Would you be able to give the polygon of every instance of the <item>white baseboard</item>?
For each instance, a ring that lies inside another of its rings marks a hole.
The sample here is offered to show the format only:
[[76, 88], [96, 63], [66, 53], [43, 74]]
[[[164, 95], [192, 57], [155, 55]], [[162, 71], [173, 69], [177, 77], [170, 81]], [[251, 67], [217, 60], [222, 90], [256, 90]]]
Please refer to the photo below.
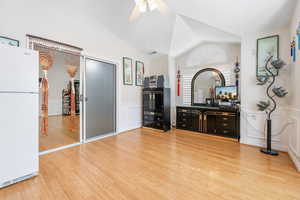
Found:
[[295, 152], [290, 148], [288, 149], [288, 153], [290, 157], [294, 163], [298, 171], [300, 172], [300, 158], [297, 157]]
[[[240, 143], [242, 144], [246, 144], [258, 147], [266, 147], [266, 142], [263, 142], [255, 140], [250, 140], [248, 138], [246, 143], [244, 140], [241, 140]], [[288, 148], [285, 146], [278, 144], [274, 143], [276, 144], [272, 143], [272, 149], [279, 151], [288, 152]]]
[[[266, 141], [261, 139], [247, 138], [246, 140], [242, 139], [241, 138], [240, 143], [254, 146], [261, 147], [266, 147]], [[283, 145], [278, 142], [272, 142], [272, 149], [285, 152], [288, 152], [288, 147]]]
[[140, 122], [139, 124], [131, 126], [129, 126], [125, 128], [120, 129], [118, 132], [119, 133], [120, 133], [132, 130], [137, 129], [142, 127], [142, 125]]

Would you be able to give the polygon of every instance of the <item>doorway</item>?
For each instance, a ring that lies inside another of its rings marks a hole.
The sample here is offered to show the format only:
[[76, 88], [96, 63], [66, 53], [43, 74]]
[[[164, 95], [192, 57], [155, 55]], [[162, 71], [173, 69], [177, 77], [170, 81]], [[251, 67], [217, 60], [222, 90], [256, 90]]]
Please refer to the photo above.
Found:
[[97, 139], [111, 135], [116, 133], [116, 64], [87, 57], [85, 59], [85, 112], [85, 136], [84, 141], [89, 141]]
[[117, 72], [117, 64], [112, 62], [81, 55], [84, 49], [70, 45], [30, 35], [28, 35], [28, 48], [39, 51], [39, 61], [40, 75], [39, 80], [40, 86], [39, 97], [39, 110], [40, 114], [39, 121], [39, 147], [40, 155], [56, 151], [116, 134], [117, 128], [117, 87], [118, 83]]
[[33, 49], [39, 52], [40, 64], [39, 77], [40, 89], [39, 93], [40, 97], [39, 104], [40, 111], [39, 124], [39, 152], [45, 152], [71, 145], [80, 143], [81, 139], [81, 125], [80, 120], [81, 108], [80, 104], [81, 82], [82, 84], [80, 73], [80, 54], [76, 54], [69, 52], [56, 49], [46, 46], [38, 44], [34, 44]]

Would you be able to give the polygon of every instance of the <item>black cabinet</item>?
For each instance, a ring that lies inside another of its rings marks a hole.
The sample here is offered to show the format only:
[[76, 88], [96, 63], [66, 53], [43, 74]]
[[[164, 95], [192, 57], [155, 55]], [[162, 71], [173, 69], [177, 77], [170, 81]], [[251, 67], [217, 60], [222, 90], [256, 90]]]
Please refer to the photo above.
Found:
[[143, 126], [146, 127], [158, 129], [163, 130], [165, 131], [170, 130], [170, 89], [168, 88], [147, 88], [143, 89]]
[[201, 111], [197, 110], [193, 110], [182, 108], [178, 108], [177, 111], [177, 128], [186, 130], [202, 132], [202, 115]]
[[227, 137], [235, 138], [240, 139], [239, 127], [239, 123], [240, 118], [238, 109], [225, 110], [221, 108], [211, 107], [201, 107], [193, 106], [189, 107], [185, 106], [186, 107], [177, 107], [177, 115], [176, 126], [178, 129], [182, 129], [186, 130], [195, 131], [202, 133], [212, 134]]

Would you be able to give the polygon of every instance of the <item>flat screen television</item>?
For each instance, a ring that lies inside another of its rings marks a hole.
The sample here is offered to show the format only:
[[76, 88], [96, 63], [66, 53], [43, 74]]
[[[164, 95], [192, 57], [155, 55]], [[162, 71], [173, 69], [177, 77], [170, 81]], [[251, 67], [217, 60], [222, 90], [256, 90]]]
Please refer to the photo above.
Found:
[[216, 99], [223, 101], [236, 100], [238, 99], [238, 95], [237, 88], [236, 86], [226, 86], [222, 87], [216, 87], [215, 89]]

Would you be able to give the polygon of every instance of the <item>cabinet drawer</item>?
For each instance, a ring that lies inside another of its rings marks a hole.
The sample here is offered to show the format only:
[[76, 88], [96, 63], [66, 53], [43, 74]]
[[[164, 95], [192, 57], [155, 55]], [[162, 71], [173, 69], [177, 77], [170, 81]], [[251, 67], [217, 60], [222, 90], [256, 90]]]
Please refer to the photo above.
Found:
[[217, 122], [223, 122], [225, 123], [228, 122], [226, 123], [231, 122], [235, 122], [236, 118], [235, 116], [229, 115], [217, 115], [216, 118]]
[[232, 137], [235, 136], [235, 132], [234, 129], [225, 129], [217, 128], [216, 133], [216, 134], [226, 136]]
[[221, 129], [225, 129], [234, 130], [235, 128], [235, 121], [225, 121], [225, 122], [223, 121], [219, 122], [221, 121], [217, 121], [216, 126], [217, 128]]
[[191, 111], [189, 109], [179, 108], [178, 107], [177, 112], [183, 113], [187, 113]]
[[191, 113], [179, 112], [177, 113], [177, 117], [182, 118], [191, 118]]
[[177, 124], [177, 128], [180, 129], [190, 130], [191, 128], [191, 124], [190, 123], [180, 122], [178, 123]]

